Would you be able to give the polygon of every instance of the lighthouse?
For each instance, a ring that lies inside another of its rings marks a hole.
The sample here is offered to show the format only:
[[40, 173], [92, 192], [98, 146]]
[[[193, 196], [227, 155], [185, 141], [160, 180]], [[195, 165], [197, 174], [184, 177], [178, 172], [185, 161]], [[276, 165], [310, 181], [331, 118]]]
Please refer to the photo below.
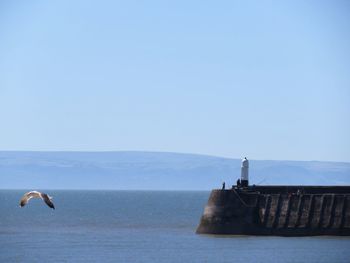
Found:
[[241, 171], [241, 186], [243, 187], [247, 187], [248, 185], [248, 181], [249, 181], [248, 177], [249, 163], [247, 158], [246, 157], [242, 160]]

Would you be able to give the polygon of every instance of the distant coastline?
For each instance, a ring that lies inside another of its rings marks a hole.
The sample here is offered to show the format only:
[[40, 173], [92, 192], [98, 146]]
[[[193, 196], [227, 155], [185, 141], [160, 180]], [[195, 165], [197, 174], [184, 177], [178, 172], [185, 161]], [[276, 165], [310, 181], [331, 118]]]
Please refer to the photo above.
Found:
[[[220, 186], [224, 180], [228, 186], [233, 184], [239, 176], [240, 159], [232, 159], [205, 155], [164, 152], [121, 151], [91, 152], [71, 152], [59, 151], [55, 152], [39, 151], [0, 151], [0, 189], [24, 189], [28, 188], [43, 189], [87, 189], [96, 190], [100, 189], [131, 190], [208, 190]], [[350, 184], [350, 163], [342, 162], [251, 160], [251, 184], [290, 185], [339, 185]]]

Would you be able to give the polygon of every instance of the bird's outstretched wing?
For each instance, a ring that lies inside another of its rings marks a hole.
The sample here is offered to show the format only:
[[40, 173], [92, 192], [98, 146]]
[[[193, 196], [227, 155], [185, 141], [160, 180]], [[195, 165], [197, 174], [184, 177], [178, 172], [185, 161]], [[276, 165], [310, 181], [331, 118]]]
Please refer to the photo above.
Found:
[[54, 205], [51, 200], [51, 199], [47, 194], [43, 193], [42, 192], [41, 196], [44, 201], [50, 208], [55, 209]]
[[31, 198], [41, 198], [41, 193], [36, 191], [31, 191], [29, 192], [24, 194], [20, 201], [20, 206], [22, 207], [26, 205]]

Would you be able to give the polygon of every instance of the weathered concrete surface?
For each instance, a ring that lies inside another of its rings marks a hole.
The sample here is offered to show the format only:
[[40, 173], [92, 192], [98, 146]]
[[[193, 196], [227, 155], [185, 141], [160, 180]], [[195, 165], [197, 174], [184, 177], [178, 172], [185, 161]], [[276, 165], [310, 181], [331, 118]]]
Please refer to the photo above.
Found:
[[350, 235], [350, 186], [319, 187], [315, 186], [253, 186], [243, 189], [219, 190], [212, 191], [197, 230], [198, 234], [264, 235], [297, 236], [320, 235]]

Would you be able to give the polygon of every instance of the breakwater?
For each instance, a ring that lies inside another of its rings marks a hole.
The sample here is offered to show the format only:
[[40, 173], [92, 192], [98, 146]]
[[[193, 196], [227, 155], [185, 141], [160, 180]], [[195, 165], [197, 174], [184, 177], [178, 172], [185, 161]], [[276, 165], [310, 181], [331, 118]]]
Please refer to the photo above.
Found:
[[200, 234], [252, 235], [308, 236], [313, 235], [350, 235], [350, 186], [251, 186], [242, 188], [234, 188], [227, 190], [214, 190], [212, 191], [196, 232]]

